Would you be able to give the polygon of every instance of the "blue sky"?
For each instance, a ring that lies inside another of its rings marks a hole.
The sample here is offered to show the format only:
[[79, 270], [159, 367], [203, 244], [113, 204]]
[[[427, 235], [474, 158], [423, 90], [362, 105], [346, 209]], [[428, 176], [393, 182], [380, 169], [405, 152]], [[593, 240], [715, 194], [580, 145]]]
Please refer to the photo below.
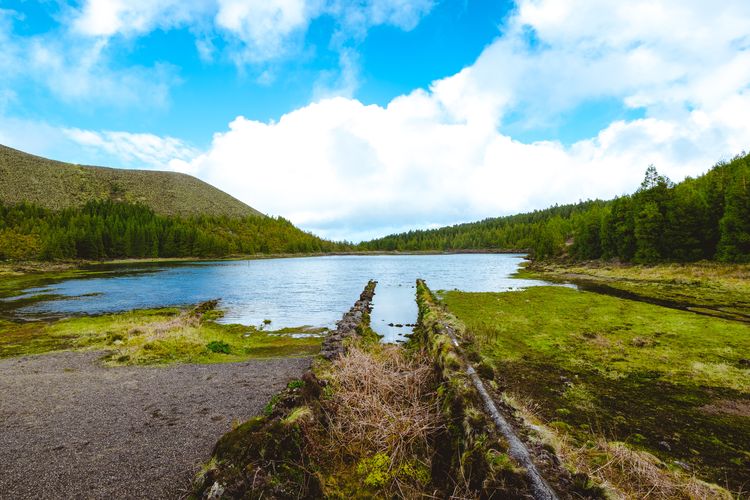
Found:
[[649, 162], [675, 179], [697, 174], [750, 145], [750, 126], [745, 118], [750, 107], [750, 6], [746, 1], [728, 0], [719, 7], [704, 0], [635, 0], [626, 4], [612, 0], [357, 0], [79, 0], [3, 0], [0, 9], [0, 143], [70, 162], [183, 171], [211, 182], [266, 213], [282, 215], [305, 228], [333, 238], [361, 239], [411, 227], [431, 227], [595, 197], [609, 197], [633, 190]]
[[[116, 36], [111, 40], [112, 66], [116, 68], [168, 66], [173, 82], [168, 98], [156, 106], [122, 106], [115, 102], [99, 103], [95, 106], [81, 106], [79, 102], [67, 103], [57, 101], [51, 91], [37, 85], [18, 85], [12, 89], [17, 95], [7, 109], [10, 114], [83, 129], [129, 130], [178, 137], [197, 146], [209, 146], [212, 134], [238, 115], [264, 121], [277, 119], [285, 113], [306, 104], [316, 97], [316, 85], [336, 77], [340, 71], [339, 48], [331, 41], [338, 26], [333, 16], [323, 15], [312, 20], [297, 50], [277, 59], [238, 66], [228, 53], [217, 53], [211, 61], [201, 60], [191, 25], [180, 26], [173, 29], [156, 29], [141, 37]], [[359, 81], [356, 89], [348, 94], [365, 102], [385, 105], [395, 97], [420, 87], [425, 88], [434, 80], [457, 72], [474, 61], [485, 47], [498, 35], [501, 22], [513, 7], [512, 2], [451, 0], [429, 6], [417, 25], [410, 29], [389, 25], [375, 26], [364, 35], [353, 36], [343, 44], [356, 53]], [[57, 34], [65, 30], [75, 4], [68, 5], [42, 0], [12, 0], [1, 5], [16, 14], [6, 14], [15, 33], [25, 37]], [[214, 42], [220, 49], [227, 43], [218, 37]], [[263, 79], [264, 72], [271, 76], [269, 82]]]

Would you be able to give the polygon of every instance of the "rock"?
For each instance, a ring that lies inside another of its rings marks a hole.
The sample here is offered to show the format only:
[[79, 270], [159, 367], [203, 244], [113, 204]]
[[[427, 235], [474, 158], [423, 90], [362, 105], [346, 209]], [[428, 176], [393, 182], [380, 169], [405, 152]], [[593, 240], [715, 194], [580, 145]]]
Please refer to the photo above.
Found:
[[223, 494], [225, 489], [218, 481], [214, 482], [206, 496], [206, 500], [219, 500]]
[[372, 308], [371, 303], [377, 281], [371, 280], [366, 286], [359, 299], [349, 311], [343, 315], [342, 319], [336, 323], [337, 328], [326, 336], [321, 349], [321, 354], [325, 359], [332, 360], [346, 352], [343, 346], [344, 339], [353, 335], [357, 334], [357, 328], [361, 323], [366, 313], [370, 312]]
[[687, 471], [691, 471], [692, 469], [692, 467], [688, 464], [684, 462], [676, 460], [673, 463], [678, 466]]

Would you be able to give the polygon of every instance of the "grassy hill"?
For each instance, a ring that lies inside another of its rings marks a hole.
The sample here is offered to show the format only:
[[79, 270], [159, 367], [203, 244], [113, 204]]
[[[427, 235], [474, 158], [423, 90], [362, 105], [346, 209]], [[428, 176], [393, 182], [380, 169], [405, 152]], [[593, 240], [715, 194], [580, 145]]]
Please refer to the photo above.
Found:
[[237, 217], [264, 216], [260, 212], [222, 191], [192, 176], [174, 172], [120, 169], [78, 165], [51, 160], [0, 145], [0, 202], [11, 204], [26, 201], [53, 210], [79, 206], [93, 200], [110, 200], [146, 204], [158, 214], [169, 216], [184, 216], [200, 215]]

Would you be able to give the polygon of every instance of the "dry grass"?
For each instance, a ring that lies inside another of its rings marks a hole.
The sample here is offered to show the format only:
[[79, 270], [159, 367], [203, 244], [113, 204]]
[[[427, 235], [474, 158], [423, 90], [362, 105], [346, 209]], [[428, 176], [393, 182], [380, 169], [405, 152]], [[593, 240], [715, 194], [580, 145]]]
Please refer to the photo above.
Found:
[[156, 321], [143, 326], [141, 329], [135, 328], [128, 333], [135, 334], [144, 334], [145, 342], [153, 341], [162, 339], [170, 333], [188, 328], [196, 328], [200, 326], [200, 318], [189, 312], [183, 312], [176, 317], [160, 321]]
[[518, 413], [535, 431], [539, 440], [555, 449], [557, 455], [566, 466], [573, 471], [586, 473], [610, 492], [611, 496], [618, 498], [700, 500], [704, 499], [731, 500], [732, 496], [729, 492], [717, 486], [702, 481], [693, 476], [668, 468], [666, 464], [650, 453], [633, 449], [624, 443], [608, 441], [600, 436], [594, 436], [586, 446], [576, 446], [565, 433], [551, 428], [541, 423], [538, 414], [532, 407], [528, 408], [518, 399], [506, 395], [504, 401], [514, 407]]
[[434, 392], [435, 382], [434, 373], [426, 357], [420, 354], [409, 356], [399, 346], [371, 346], [367, 351], [352, 345], [347, 354], [336, 361], [331, 371], [332, 397], [323, 400], [323, 409], [330, 423], [327, 429], [327, 453], [343, 462], [371, 463], [372, 457], [379, 457], [381, 470], [370, 472], [382, 476], [368, 479], [381, 482], [379, 487], [391, 494], [407, 495], [423, 488], [429, 480], [430, 460], [430, 437], [443, 426]]
[[584, 470], [604, 483], [612, 486], [616, 490], [624, 493], [627, 498], [674, 499], [728, 499], [732, 498], [726, 491], [692, 477], [669, 471], [663, 462], [649, 453], [631, 449], [623, 443], [611, 443], [599, 438], [595, 450], [607, 460], [604, 464], [592, 469], [587, 459], [592, 450], [588, 449], [577, 450], [570, 457]]

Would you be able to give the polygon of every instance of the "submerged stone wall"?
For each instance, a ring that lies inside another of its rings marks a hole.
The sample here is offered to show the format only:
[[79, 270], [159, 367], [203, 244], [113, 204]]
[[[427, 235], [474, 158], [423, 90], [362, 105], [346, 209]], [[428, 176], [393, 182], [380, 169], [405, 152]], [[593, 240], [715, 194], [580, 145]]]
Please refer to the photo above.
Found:
[[374, 296], [377, 283], [375, 280], [370, 280], [365, 287], [359, 298], [351, 309], [337, 323], [337, 328], [328, 334], [323, 343], [321, 351], [321, 356], [328, 360], [332, 360], [345, 353], [346, 348], [345, 344], [345, 340], [354, 335], [366, 336], [375, 335], [370, 328], [370, 315], [372, 308], [372, 300]]
[[[314, 367], [303, 375], [301, 380], [295, 381], [271, 399], [263, 415], [252, 418], [221, 437], [214, 449], [211, 460], [196, 478], [193, 485], [192, 497], [204, 500], [243, 498], [303, 498], [316, 499], [324, 497], [323, 485], [315, 472], [318, 466], [315, 454], [310, 455], [307, 445], [310, 439], [315, 439], [315, 432], [307, 436], [308, 429], [320, 426], [326, 417], [321, 413], [319, 400], [326, 382], [318, 379]], [[377, 335], [369, 328], [370, 316], [376, 281], [370, 280], [354, 305], [337, 324], [337, 328], [325, 339], [321, 355], [330, 361], [346, 352], [347, 338], [355, 336], [377, 340]]]

